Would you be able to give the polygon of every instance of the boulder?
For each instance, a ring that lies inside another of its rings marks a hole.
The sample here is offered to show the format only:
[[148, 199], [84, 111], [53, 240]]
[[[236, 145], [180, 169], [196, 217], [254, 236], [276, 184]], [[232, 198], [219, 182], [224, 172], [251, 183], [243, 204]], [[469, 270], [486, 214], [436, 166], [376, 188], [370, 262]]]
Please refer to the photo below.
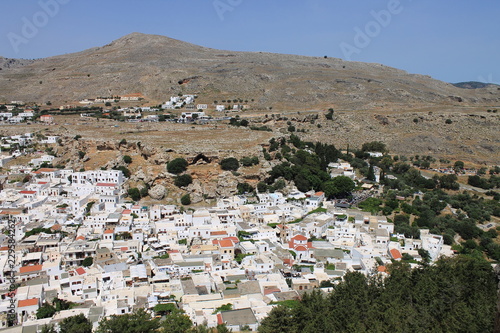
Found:
[[165, 186], [161, 185], [155, 185], [155, 186], [151, 188], [148, 192], [149, 195], [152, 199], [157, 200], [162, 200], [165, 196], [167, 193]]

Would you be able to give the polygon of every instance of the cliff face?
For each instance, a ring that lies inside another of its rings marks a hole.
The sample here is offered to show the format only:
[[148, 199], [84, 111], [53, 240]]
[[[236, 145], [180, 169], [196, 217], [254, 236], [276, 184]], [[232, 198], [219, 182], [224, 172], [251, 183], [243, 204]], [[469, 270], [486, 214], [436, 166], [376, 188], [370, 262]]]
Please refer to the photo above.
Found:
[[102, 47], [93, 48], [77, 53], [52, 57], [33, 61], [0, 58], [0, 101], [18, 100], [40, 102], [69, 102], [81, 99], [140, 92], [153, 101], [165, 101], [169, 96], [181, 92], [198, 94], [205, 103], [211, 103], [215, 100], [234, 99], [254, 100], [250, 104], [254, 108], [292, 109], [296, 110], [332, 107], [343, 109], [411, 108], [432, 105], [493, 105], [500, 101], [500, 92], [495, 85], [479, 89], [462, 89], [426, 76], [409, 74], [403, 71], [378, 64], [349, 62], [333, 58], [322, 58], [255, 52], [238, 52], [210, 49], [161, 36], [133, 33]]

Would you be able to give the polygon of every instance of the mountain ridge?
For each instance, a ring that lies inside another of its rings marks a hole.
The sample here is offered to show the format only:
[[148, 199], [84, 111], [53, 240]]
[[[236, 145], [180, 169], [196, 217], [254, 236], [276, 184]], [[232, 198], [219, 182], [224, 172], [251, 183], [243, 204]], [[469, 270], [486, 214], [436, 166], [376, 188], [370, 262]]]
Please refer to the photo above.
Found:
[[300, 109], [323, 108], [332, 106], [347, 109], [418, 107], [433, 105], [487, 105], [500, 103], [500, 92], [491, 87], [468, 91], [421, 74], [410, 74], [405, 71], [379, 64], [345, 61], [340, 59], [261, 52], [250, 52], [219, 50], [197, 45], [160, 35], [152, 35], [133, 32], [102, 46], [62, 55], [28, 61], [14, 60], [13, 65], [0, 71], [0, 101], [13, 99], [40, 102], [73, 102], [85, 98], [141, 92], [151, 101], [160, 102], [177, 93], [196, 93], [206, 102], [217, 100], [240, 98], [255, 100], [251, 107], [255, 109]]

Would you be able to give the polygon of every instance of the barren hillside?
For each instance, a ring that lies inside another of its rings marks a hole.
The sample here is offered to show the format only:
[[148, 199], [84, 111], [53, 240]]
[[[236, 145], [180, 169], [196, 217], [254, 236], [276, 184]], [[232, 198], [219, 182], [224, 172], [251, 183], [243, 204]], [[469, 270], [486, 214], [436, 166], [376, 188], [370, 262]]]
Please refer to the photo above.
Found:
[[500, 98], [500, 90], [495, 86], [472, 90], [457, 88], [451, 84], [377, 64], [349, 62], [333, 58], [323, 58], [255, 52], [238, 52], [217, 50], [194, 45], [162, 36], [133, 33], [102, 47], [93, 48], [81, 52], [31, 61], [0, 59], [0, 101], [20, 100], [38, 102], [52, 101], [64, 103], [86, 98], [141, 92], [152, 101], [159, 102], [178, 92], [199, 94], [199, 102], [211, 103], [216, 100], [242, 98], [250, 101], [253, 109], [265, 108], [302, 110], [331, 107], [342, 109], [386, 109], [411, 108], [435, 105], [498, 105]]

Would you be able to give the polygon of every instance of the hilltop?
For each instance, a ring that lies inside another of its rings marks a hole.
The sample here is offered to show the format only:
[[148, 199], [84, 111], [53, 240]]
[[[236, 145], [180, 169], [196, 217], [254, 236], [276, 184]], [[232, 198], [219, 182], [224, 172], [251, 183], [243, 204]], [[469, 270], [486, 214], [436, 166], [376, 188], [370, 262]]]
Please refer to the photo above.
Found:
[[459, 88], [468, 89], [478, 89], [490, 87], [495, 87], [500, 88], [500, 86], [496, 84], [479, 82], [477, 81], [467, 81], [469, 82], [464, 82], [454, 83], [453, 85]]
[[436, 80], [428, 76], [408, 73], [404, 71], [378, 64], [344, 61], [340, 59], [255, 52], [239, 52], [211, 49], [162, 36], [132, 33], [101, 47], [92, 48], [81, 52], [34, 60], [0, 59], [0, 101], [20, 100], [38, 102], [72, 102], [80, 99], [141, 92], [152, 101], [161, 102], [171, 95], [181, 93], [197, 93], [207, 104], [216, 100], [240, 98], [253, 101], [252, 109], [264, 108], [302, 110], [332, 107], [349, 110], [358, 109], [404, 109], [440, 105], [496, 105], [500, 100], [500, 90], [491, 86], [471, 91], [458, 88], [451, 84]]

